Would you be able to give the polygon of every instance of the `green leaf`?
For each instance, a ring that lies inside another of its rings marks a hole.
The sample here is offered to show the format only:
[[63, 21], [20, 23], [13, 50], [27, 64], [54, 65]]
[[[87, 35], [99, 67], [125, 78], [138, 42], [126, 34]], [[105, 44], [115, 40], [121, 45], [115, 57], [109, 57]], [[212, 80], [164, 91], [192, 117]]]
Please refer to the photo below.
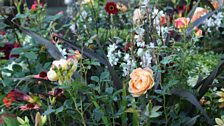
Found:
[[4, 122], [6, 126], [18, 126], [19, 125], [17, 119], [16, 118], [4, 117], [3, 118]]
[[54, 21], [61, 18], [63, 15], [61, 14], [56, 14], [58, 15], [51, 16], [47, 16], [45, 19], [45, 21], [49, 21], [48, 22]]
[[17, 121], [21, 124], [25, 124], [25, 122], [22, 118], [18, 117], [17, 116]]
[[91, 76], [91, 80], [97, 82], [99, 82], [99, 77], [95, 76]]
[[29, 59], [32, 60], [36, 60], [37, 59], [37, 55], [33, 52], [27, 52], [27, 54], [26, 52], [24, 56]]
[[106, 93], [111, 94], [113, 93], [113, 87], [108, 87], [110, 88], [106, 88]]
[[19, 64], [14, 64], [12, 67], [13, 71], [16, 72], [22, 72], [23, 69], [22, 66], [18, 65]]
[[164, 57], [162, 61], [160, 62], [165, 65], [170, 63], [172, 61], [173, 57], [171, 56], [166, 56], [168, 57]]
[[93, 110], [93, 114], [94, 118], [98, 123], [104, 115], [105, 114], [101, 112], [103, 111], [101, 111], [97, 108]]
[[184, 123], [183, 126], [194, 126], [199, 116], [200, 117], [199, 115], [198, 115], [194, 117], [192, 118], [191, 118]]
[[13, 55], [18, 54], [22, 54], [20, 53], [24, 52], [23, 48], [13, 48], [11, 52], [11, 54], [15, 54]]
[[163, 112], [158, 112], [158, 110], [163, 106], [154, 106], [151, 111], [150, 114], [150, 118], [154, 118], [159, 117], [162, 113]]
[[102, 72], [100, 76], [100, 80], [104, 80], [109, 78], [109, 72], [105, 71], [103, 72]]
[[62, 106], [56, 109], [56, 114], [57, 114], [63, 111], [64, 109], [64, 107]]
[[55, 112], [54, 108], [53, 110], [52, 107], [50, 107], [42, 114], [45, 115], [49, 115], [54, 112]]
[[27, 116], [25, 116], [25, 122], [28, 123], [29, 123], [29, 120]]
[[128, 110], [127, 108], [125, 112], [130, 113], [137, 113], [141, 111], [139, 110], [137, 110], [133, 108], [128, 108]]

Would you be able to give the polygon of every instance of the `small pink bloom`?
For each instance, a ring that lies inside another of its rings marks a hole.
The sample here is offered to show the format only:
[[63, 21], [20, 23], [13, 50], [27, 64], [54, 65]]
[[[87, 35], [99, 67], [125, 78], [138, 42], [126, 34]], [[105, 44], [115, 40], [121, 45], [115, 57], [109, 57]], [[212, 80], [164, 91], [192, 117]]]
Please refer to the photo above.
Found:
[[4, 31], [2, 31], [1, 34], [3, 36], [7, 33]]
[[70, 54], [68, 55], [68, 59], [72, 58], [73, 60], [73, 58], [78, 60], [82, 58], [82, 57], [81, 53], [77, 50], [74, 51]]
[[57, 14], [63, 15], [64, 13], [64, 11], [59, 11]]
[[162, 26], [166, 24], [167, 22], [165, 14], [164, 16], [163, 14], [160, 18], [160, 26]]
[[20, 110], [22, 111], [31, 110], [39, 110], [41, 108], [36, 104], [30, 103], [23, 106], [20, 106]]
[[33, 4], [31, 7], [31, 10], [35, 11], [37, 8], [37, 4]]
[[203, 31], [201, 29], [195, 28], [195, 36], [198, 37], [202, 37]]
[[34, 3], [33, 5], [32, 3], [31, 10], [34, 11], [37, 9], [38, 5], [38, 4], [41, 5], [43, 8], [44, 4], [43, 2], [39, 3], [37, 1], [38, 0], [35, 0]]

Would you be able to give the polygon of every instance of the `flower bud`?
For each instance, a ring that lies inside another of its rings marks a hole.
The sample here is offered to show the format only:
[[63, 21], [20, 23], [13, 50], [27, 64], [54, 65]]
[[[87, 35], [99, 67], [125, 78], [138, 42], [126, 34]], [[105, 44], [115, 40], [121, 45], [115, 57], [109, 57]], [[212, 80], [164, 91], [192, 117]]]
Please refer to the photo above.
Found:
[[56, 72], [54, 70], [50, 69], [51, 70], [47, 72], [47, 76], [50, 81], [57, 81], [59, 79]]

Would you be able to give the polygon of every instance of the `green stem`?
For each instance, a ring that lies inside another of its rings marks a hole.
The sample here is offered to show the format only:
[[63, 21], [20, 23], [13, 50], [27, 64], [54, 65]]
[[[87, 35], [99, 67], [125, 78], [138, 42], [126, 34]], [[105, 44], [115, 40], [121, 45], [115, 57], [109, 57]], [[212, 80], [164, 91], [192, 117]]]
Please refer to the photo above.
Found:
[[81, 118], [81, 119], [83, 126], [87, 126], [86, 125], [83, 112], [82, 110], [82, 106], [81, 108], [81, 112], [79, 109], [77, 105], [76, 100], [73, 96], [71, 92], [68, 90], [67, 90], [71, 97], [75, 105], [75, 107], [76, 111], [80, 114]]
[[166, 110], [166, 99], [164, 93], [163, 95], [163, 99], [164, 103], [163, 101], [164, 114], [166, 122], [166, 125], [164, 126], [167, 126], [168, 120], [168, 118]]
[[[127, 102], [126, 95], [127, 97], [126, 89], [126, 85], [127, 84], [123, 83], [122, 97], [122, 105], [120, 106], [125, 106], [126, 108], [127, 104]], [[126, 118], [127, 118], [127, 114], [125, 111], [121, 116], [122, 125], [127, 125]]]
[[[140, 119], [138, 110], [137, 110], [133, 112], [132, 118], [132, 122], [133, 126], [139, 126]], [[132, 106], [135, 110], [137, 108], [135, 99], [134, 97]]]

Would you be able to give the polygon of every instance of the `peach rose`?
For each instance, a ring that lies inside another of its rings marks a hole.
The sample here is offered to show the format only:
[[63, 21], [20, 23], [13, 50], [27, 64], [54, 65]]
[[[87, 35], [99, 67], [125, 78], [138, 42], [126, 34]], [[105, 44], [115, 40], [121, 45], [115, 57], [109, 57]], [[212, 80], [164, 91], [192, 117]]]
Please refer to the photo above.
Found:
[[131, 80], [129, 82], [129, 89], [128, 89], [130, 93], [131, 93], [133, 97], [139, 97], [141, 95], [146, 93], [148, 89], [151, 89], [152, 88], [154, 84], [153, 73], [151, 69], [146, 68], [142, 69], [143, 68], [138, 68], [134, 70], [130, 75]]
[[119, 11], [120, 9], [124, 14], [127, 10], [127, 6], [121, 3], [117, 3], [117, 7]]
[[219, 8], [219, 4], [222, 5], [222, 1], [220, 1], [220, 3], [217, 1], [212, 1], [212, 4], [215, 9], [218, 9]]
[[195, 36], [197, 37], [201, 37], [203, 32], [201, 29], [196, 29]]
[[209, 11], [206, 9], [199, 7], [197, 7], [192, 17], [191, 22], [194, 22], [202, 16], [208, 13]]
[[175, 20], [175, 24], [174, 24], [176, 28], [181, 29], [187, 27], [189, 25], [190, 19], [188, 18], [182, 17], [180, 18], [179, 18]]

